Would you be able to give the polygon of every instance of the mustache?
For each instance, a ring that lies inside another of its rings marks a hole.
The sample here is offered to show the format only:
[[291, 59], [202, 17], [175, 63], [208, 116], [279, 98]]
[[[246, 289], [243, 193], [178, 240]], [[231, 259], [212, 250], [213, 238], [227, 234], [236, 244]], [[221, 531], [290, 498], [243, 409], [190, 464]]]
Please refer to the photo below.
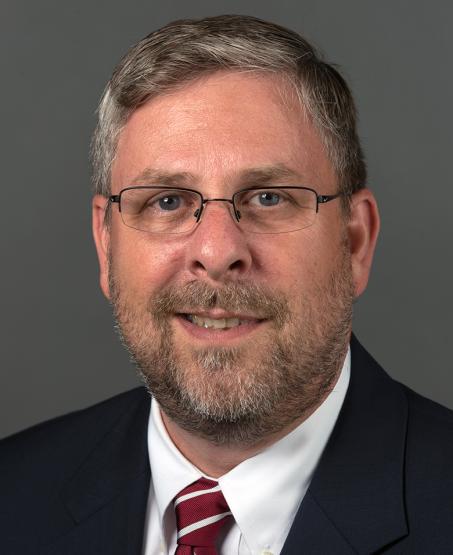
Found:
[[188, 313], [198, 310], [207, 310], [216, 308], [232, 312], [252, 314], [257, 318], [275, 320], [277, 324], [281, 325], [287, 320], [289, 313], [288, 302], [282, 293], [245, 281], [228, 282], [218, 287], [214, 287], [202, 281], [194, 280], [185, 284], [169, 285], [153, 296], [150, 300], [148, 308], [156, 320], [163, 321], [170, 315], [177, 313]]

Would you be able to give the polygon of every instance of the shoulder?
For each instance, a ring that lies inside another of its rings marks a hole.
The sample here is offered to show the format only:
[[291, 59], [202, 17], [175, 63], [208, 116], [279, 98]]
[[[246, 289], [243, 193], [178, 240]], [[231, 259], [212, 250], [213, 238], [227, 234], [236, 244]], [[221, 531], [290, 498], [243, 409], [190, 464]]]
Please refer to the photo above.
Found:
[[412, 540], [414, 552], [428, 553], [434, 548], [437, 553], [450, 553], [452, 544], [451, 527], [453, 516], [453, 411], [416, 393], [404, 385], [400, 385], [408, 400], [407, 431], [405, 449], [405, 462], [403, 472], [404, 478], [405, 508]]
[[[0, 440], [0, 451], [2, 455], [9, 450], [19, 446], [24, 443], [28, 445], [34, 442], [49, 441], [56, 436], [83, 431], [89, 434], [96, 434], [98, 429], [102, 429], [104, 425], [109, 425], [125, 411], [146, 399], [148, 395], [144, 387], [137, 388], [124, 392], [95, 404], [87, 408], [75, 411], [37, 424]], [[92, 427], [94, 420], [96, 427]]]
[[139, 387], [106, 400], [88, 408], [67, 414], [39, 424], [3, 439], [0, 442], [0, 480], [2, 495], [9, 491], [13, 497], [29, 487], [42, 489], [58, 487], [59, 484], [72, 475], [89, 454], [103, 438], [126, 413], [135, 411], [150, 399], [145, 388]]
[[364, 433], [372, 434], [373, 438], [378, 440], [373, 458], [375, 462], [385, 449], [387, 461], [396, 456], [396, 452], [389, 452], [389, 445], [393, 450], [402, 449], [403, 472], [405, 477], [405, 484], [408, 495], [414, 494], [413, 501], [418, 501], [428, 490], [434, 493], [437, 484], [442, 485], [438, 494], [447, 493], [453, 497], [453, 411], [417, 393], [405, 385], [391, 378], [354, 338], [351, 344], [352, 353], [351, 396], [356, 402], [349, 421], [352, 429], [360, 428]]
[[[453, 411], [419, 394], [390, 377], [357, 341], [353, 340], [351, 347], [352, 358], [350, 386], [337, 425], [337, 433], [331, 434], [335, 442], [329, 459], [335, 472], [329, 475], [338, 477], [339, 459], [346, 470], [341, 477], [340, 486], [344, 493], [343, 513], [337, 517], [340, 522], [346, 514], [343, 527], [350, 530], [351, 537], [357, 534], [357, 543], [364, 541], [351, 524], [351, 510], [357, 522], [363, 521], [360, 529], [369, 529], [368, 540], [374, 536], [378, 544], [384, 537], [391, 541], [399, 541], [383, 553], [450, 553], [453, 539], [451, 524], [453, 516]], [[360, 500], [365, 499], [360, 511], [351, 507], [350, 499]], [[338, 499], [332, 494], [335, 504], [339, 504]], [[350, 470], [360, 469], [359, 473]]]
[[444, 488], [448, 488], [451, 496], [453, 492], [453, 411], [415, 392], [409, 388], [400, 384], [408, 400], [408, 411], [406, 449], [406, 468], [408, 479], [417, 479], [419, 492], [427, 484], [439, 483]]
[[[134, 452], [134, 445], [146, 445], [146, 432], [150, 403], [150, 398], [145, 388], [138, 388], [119, 395], [88, 408], [62, 416], [34, 426], [0, 441], [0, 524], [1, 548], [12, 554], [36, 553], [36, 546], [47, 543], [73, 529], [74, 521], [68, 509], [67, 499], [72, 487], [84, 494], [91, 500], [97, 498], [94, 490], [97, 480], [108, 474], [109, 466], [116, 466], [120, 458], [114, 445], [122, 445], [127, 455]], [[84, 482], [77, 482], [77, 478], [85, 467]], [[87, 466], [90, 460], [95, 463], [93, 467]], [[122, 476], [123, 465], [118, 472]]]
[[[396, 413], [390, 411], [393, 401], [393, 407], [399, 407], [401, 419], [405, 413], [407, 423], [407, 446], [416, 449], [436, 444], [445, 446], [447, 450], [453, 452], [453, 443], [450, 436], [453, 432], [453, 410], [448, 408], [417, 393], [407, 386], [392, 378], [353, 336], [351, 344], [352, 360], [352, 371], [350, 387], [354, 392], [355, 397], [364, 396], [367, 404], [366, 408], [380, 413], [381, 418], [396, 418]], [[375, 399], [377, 403], [371, 403]]]
[[[443, 437], [447, 434], [450, 439], [453, 432], [453, 410], [450, 409], [417, 393], [405, 385], [399, 384], [402, 388], [408, 400], [409, 419], [408, 438], [411, 439], [411, 432], [416, 431], [423, 432], [422, 436], [424, 441], [430, 442]], [[450, 446], [453, 452], [453, 442]]]
[[[386, 400], [392, 395], [395, 400], [395, 404], [401, 407], [401, 416], [405, 413], [405, 449], [406, 471], [431, 474], [438, 480], [449, 475], [453, 481], [453, 410], [446, 407], [416, 392], [409, 387], [390, 377], [370, 356], [370, 362], [369, 367], [373, 366], [373, 371], [386, 386], [381, 391], [386, 394], [380, 398], [383, 402], [381, 409], [381, 418], [388, 418]], [[375, 391], [377, 381], [370, 380]]]

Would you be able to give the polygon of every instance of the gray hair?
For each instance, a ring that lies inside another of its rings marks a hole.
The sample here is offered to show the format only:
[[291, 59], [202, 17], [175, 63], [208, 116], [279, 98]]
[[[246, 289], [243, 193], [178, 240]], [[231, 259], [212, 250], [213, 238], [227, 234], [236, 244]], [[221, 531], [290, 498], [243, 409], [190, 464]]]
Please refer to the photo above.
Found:
[[249, 16], [225, 15], [197, 20], [182, 20], [173, 22], [150, 34], [132, 47], [119, 63], [105, 89], [98, 110], [98, 123], [94, 133], [91, 149], [94, 191], [107, 197], [110, 193], [111, 169], [120, 133], [133, 111], [150, 99], [183, 86], [193, 80], [218, 71], [251, 71], [282, 76], [290, 83], [318, 130], [329, 158], [338, 176], [340, 189], [346, 193], [352, 193], [365, 186], [366, 168], [356, 129], [356, 111], [351, 93], [344, 79], [334, 67], [322, 60], [312, 45], [296, 33], [283, 27]]

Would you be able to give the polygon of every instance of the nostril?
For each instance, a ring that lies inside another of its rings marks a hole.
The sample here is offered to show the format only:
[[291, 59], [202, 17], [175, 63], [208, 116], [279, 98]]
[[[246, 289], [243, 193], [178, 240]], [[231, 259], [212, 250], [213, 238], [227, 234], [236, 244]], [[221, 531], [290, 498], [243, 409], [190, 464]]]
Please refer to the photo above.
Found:
[[242, 260], [239, 259], [230, 264], [230, 265], [229, 269], [234, 271], [235, 270], [242, 270], [244, 266], [244, 264]]
[[198, 270], [206, 271], [206, 268], [201, 261], [197, 260], [196, 259], [193, 263], [193, 268], [196, 272]]

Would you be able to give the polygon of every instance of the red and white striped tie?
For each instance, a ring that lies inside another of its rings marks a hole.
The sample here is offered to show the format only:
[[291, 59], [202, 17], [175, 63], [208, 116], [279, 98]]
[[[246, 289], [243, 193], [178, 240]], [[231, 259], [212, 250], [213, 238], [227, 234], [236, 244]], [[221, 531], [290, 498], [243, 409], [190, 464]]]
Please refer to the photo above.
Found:
[[175, 555], [218, 555], [215, 543], [221, 528], [230, 519], [231, 513], [217, 481], [201, 478], [183, 489], [174, 499], [178, 534], [177, 535], [177, 547]]

